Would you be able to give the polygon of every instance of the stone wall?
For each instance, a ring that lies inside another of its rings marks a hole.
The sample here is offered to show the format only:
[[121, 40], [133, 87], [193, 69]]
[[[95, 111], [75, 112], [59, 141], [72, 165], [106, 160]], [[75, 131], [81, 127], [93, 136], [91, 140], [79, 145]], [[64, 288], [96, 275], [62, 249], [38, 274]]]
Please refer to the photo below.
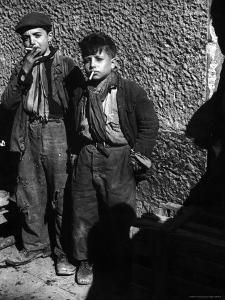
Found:
[[199, 180], [205, 171], [205, 152], [196, 146], [185, 135], [185, 129], [194, 112], [206, 101], [207, 93], [206, 81], [207, 65], [207, 29], [209, 4], [207, 0], [101, 0], [94, 0], [0, 0], [0, 64], [1, 68], [0, 83], [0, 92], [1, 94], [10, 75], [11, 70], [23, 52], [19, 38], [14, 32], [15, 23], [26, 13], [33, 10], [45, 12], [51, 15], [54, 25], [55, 42], [64, 54], [72, 56], [78, 65], [82, 66], [81, 59], [77, 43], [83, 36], [94, 30], [101, 30], [109, 34], [115, 41], [118, 47], [118, 60], [122, 76], [135, 80], [146, 89], [149, 96], [153, 101], [160, 121], [160, 132], [153, 156], [153, 166], [148, 179], [138, 186], [138, 212], [142, 213], [158, 207], [161, 202], [172, 202], [182, 204], [187, 198], [191, 190]]

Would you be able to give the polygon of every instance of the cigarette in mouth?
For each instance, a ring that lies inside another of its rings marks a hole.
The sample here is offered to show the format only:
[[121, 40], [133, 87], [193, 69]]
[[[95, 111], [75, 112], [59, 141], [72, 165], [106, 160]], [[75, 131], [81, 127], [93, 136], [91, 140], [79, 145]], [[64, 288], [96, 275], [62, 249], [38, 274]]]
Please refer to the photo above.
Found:
[[28, 51], [30, 51], [34, 48], [30, 47], [27, 47], [25, 49]]
[[90, 76], [89, 75], [89, 80], [92, 80], [94, 73], [94, 72], [93, 70]]

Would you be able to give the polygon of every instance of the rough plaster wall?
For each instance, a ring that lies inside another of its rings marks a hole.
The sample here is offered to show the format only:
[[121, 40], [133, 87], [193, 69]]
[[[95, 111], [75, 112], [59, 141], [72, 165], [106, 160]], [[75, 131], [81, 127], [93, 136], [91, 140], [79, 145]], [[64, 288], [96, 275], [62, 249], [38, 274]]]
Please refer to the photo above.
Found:
[[217, 89], [220, 77], [220, 73], [222, 68], [222, 64], [224, 59], [223, 53], [222, 55], [218, 42], [218, 39], [211, 21], [210, 19], [209, 26], [209, 38], [207, 46], [207, 51], [208, 61], [207, 59], [208, 64], [207, 71], [208, 69], [207, 84], [207, 99], [210, 99], [216, 91]]
[[207, 76], [208, 80], [207, 85], [207, 99], [211, 99], [214, 94], [217, 90], [219, 84], [221, 72], [224, 60], [224, 31], [224, 21], [225, 5], [224, 1], [220, 0], [209, 0], [210, 12], [209, 29], [207, 49], [208, 64], [207, 68], [208, 72]]
[[104, 31], [113, 37], [118, 47], [118, 59], [120, 67], [120, 71], [124, 76], [135, 80], [145, 88], [150, 98], [153, 99], [160, 122], [160, 132], [157, 144], [153, 156], [153, 166], [148, 179], [138, 186], [138, 208], [139, 212], [150, 210], [164, 202], [170, 201], [180, 203], [184, 202], [192, 187], [198, 182], [205, 168], [205, 153], [198, 149], [184, 135], [185, 128], [192, 115], [205, 100], [206, 96], [206, 55], [208, 8], [207, 0], [101, 0], [68, 0], [64, 1], [56, 0], [0, 0], [0, 64], [1, 68], [0, 83], [0, 93], [2, 92], [10, 74], [11, 69], [22, 54], [21, 45], [19, 40], [13, 29], [16, 22], [26, 13], [33, 10], [46, 12], [50, 14], [54, 23], [55, 42], [64, 54], [71, 55], [78, 65], [82, 66], [77, 43], [85, 34], [96, 29]]

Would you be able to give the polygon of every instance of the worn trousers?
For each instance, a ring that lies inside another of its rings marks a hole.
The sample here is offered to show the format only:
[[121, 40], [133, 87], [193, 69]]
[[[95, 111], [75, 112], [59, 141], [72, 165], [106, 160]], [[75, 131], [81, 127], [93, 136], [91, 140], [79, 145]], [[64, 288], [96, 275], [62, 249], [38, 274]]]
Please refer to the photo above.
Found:
[[44, 249], [50, 245], [49, 232], [49, 221], [53, 221], [55, 245], [54, 251], [56, 255], [60, 255], [64, 252], [62, 242], [62, 220], [64, 204], [64, 193], [67, 180], [67, 141], [64, 120], [58, 119], [53, 121], [52, 120], [47, 123], [42, 123], [35, 121], [28, 124], [28, 132], [26, 144], [26, 150], [19, 163], [18, 170], [18, 182], [16, 194], [17, 203], [23, 215], [22, 228], [22, 240], [24, 248], [30, 251]]
[[127, 145], [119, 147], [108, 147], [107, 151], [109, 155], [108, 157], [94, 146], [96, 145], [87, 145], [82, 148], [74, 167], [71, 186], [72, 192], [72, 208], [73, 220], [72, 224], [73, 242], [73, 257], [78, 260], [84, 260], [88, 259], [88, 236], [90, 232], [101, 217], [101, 213], [111, 215], [106, 212], [121, 204], [125, 204], [129, 211], [129, 208], [135, 211], [136, 193], [136, 183], [131, 165], [130, 164], [130, 146]]

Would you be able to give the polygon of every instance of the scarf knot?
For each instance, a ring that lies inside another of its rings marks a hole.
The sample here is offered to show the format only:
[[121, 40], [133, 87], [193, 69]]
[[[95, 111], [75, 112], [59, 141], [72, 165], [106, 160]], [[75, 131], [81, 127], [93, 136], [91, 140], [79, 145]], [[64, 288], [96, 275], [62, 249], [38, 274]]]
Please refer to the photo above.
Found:
[[88, 113], [89, 127], [92, 137], [95, 141], [100, 143], [105, 142], [107, 141], [107, 137], [105, 127], [106, 129], [106, 117], [103, 111], [102, 104], [110, 90], [113, 88], [117, 87], [119, 78], [119, 75], [115, 72], [111, 72], [107, 77], [107, 78], [100, 83], [97, 87], [89, 86], [87, 86], [87, 90], [86, 93], [87, 97]]
[[23, 103], [25, 111], [30, 114], [36, 116], [41, 119], [47, 121], [49, 116], [48, 89], [48, 81], [44, 62], [50, 59], [52, 60], [52, 64], [54, 71], [51, 75], [51, 79], [52, 91], [52, 99], [58, 103], [58, 104], [63, 105], [64, 109], [67, 109], [67, 97], [63, 85], [64, 75], [62, 70], [62, 66], [63, 62], [62, 57], [57, 49], [52, 48], [49, 56], [43, 56], [37, 64], [35, 64], [32, 70], [32, 76], [33, 80], [31, 86], [29, 90], [26, 98]]

